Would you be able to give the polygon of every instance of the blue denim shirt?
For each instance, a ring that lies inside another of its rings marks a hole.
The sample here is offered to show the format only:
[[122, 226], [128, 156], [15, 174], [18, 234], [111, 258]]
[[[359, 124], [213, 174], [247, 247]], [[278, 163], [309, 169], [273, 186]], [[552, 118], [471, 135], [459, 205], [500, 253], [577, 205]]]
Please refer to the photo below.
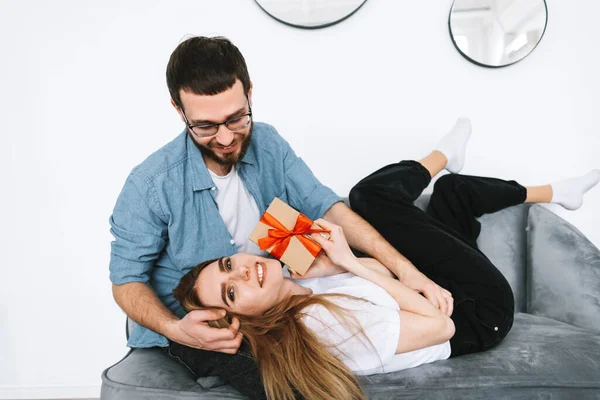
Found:
[[[215, 199], [217, 192], [200, 152], [185, 131], [174, 140], [151, 155], [131, 172], [119, 196], [110, 220], [111, 232], [115, 239], [111, 244], [110, 279], [116, 285], [132, 282], [142, 282], [150, 285], [164, 304], [180, 318], [186, 313], [171, 294], [182, 276], [201, 261], [236, 254], [236, 246], [219, 213]], [[262, 215], [274, 197], [278, 197], [313, 220], [321, 217], [335, 203], [343, 200], [316, 179], [310, 170], [272, 126], [262, 123], [254, 123], [250, 147], [238, 166], [238, 172], [246, 187], [256, 201]], [[130, 333], [128, 347], [168, 346], [168, 340], [162, 335], [136, 324]]]

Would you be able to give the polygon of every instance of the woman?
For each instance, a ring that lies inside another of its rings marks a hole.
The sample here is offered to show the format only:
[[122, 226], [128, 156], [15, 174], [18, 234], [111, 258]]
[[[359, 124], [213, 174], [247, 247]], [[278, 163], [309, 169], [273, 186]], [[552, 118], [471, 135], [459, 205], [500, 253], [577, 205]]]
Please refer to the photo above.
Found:
[[[350, 200], [354, 210], [368, 221], [397, 249], [426, 275], [452, 295], [454, 301], [440, 309], [393, 277], [386, 268], [374, 259], [354, 257], [340, 227], [323, 220], [315, 221], [332, 232], [329, 240], [313, 235], [328, 257], [319, 256], [319, 262], [331, 262], [348, 273], [328, 277], [300, 280], [287, 279], [278, 260], [242, 254], [201, 263], [184, 276], [174, 294], [187, 311], [207, 307], [219, 307], [241, 320], [240, 330], [257, 360], [267, 396], [273, 399], [293, 398], [297, 393], [306, 398], [358, 399], [364, 397], [354, 375], [394, 371], [456, 356], [485, 350], [497, 344], [508, 334], [513, 322], [514, 298], [506, 279], [477, 247], [476, 242], [480, 229], [476, 217], [524, 202], [554, 202], [572, 210], [581, 206], [583, 194], [600, 181], [600, 170], [595, 170], [585, 176], [538, 187], [524, 187], [514, 181], [450, 174], [437, 180], [426, 213], [411, 204], [443, 168], [457, 174], [463, 166], [466, 144], [470, 136], [469, 120], [461, 120], [430, 155], [419, 161], [404, 161], [384, 167], [359, 182], [350, 192]], [[225, 318], [216, 322], [216, 326], [228, 326]]]

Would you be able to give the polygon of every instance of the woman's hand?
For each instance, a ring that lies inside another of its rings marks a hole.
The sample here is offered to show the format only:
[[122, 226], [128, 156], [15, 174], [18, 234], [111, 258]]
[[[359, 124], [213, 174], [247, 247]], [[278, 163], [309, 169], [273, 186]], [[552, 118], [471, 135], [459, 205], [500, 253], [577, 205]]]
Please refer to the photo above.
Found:
[[311, 238], [321, 246], [333, 264], [334, 264], [346, 269], [345, 265], [351, 260], [356, 259], [350, 248], [344, 235], [342, 228], [323, 219], [319, 219], [314, 222], [322, 227], [330, 231], [330, 236], [329, 240], [325, 239], [319, 233], [311, 234]]
[[408, 287], [419, 292], [448, 317], [452, 315], [454, 308], [454, 300], [451, 292], [438, 285], [422, 273], [415, 268], [414, 271], [411, 271], [405, 275], [401, 281]]

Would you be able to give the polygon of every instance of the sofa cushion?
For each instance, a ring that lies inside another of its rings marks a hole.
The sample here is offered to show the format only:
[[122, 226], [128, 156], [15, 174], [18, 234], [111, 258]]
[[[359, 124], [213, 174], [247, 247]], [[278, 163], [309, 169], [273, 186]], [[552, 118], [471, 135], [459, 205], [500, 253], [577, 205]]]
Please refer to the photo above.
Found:
[[370, 376], [366, 387], [371, 399], [386, 399], [398, 397], [420, 399], [481, 399], [485, 398], [524, 399], [544, 398], [563, 399], [600, 398], [600, 335], [585, 329], [579, 328], [547, 318], [518, 312], [511, 332], [499, 345], [485, 352], [458, 357], [388, 374]]
[[600, 332], [600, 251], [575, 227], [549, 210], [539, 205], [531, 207], [529, 215], [529, 233], [528, 246], [530, 275], [528, 283], [529, 301], [529, 313], [550, 317], [577, 326], [591, 329]]
[[187, 369], [172, 359], [160, 348], [141, 348], [131, 350], [123, 359], [113, 366], [105, 370], [102, 375], [101, 400], [141, 400], [146, 399], [175, 400], [184, 398], [207, 399], [221, 398], [226, 399], [241, 399], [245, 398], [228, 385], [220, 386], [206, 391], [196, 381], [193, 374]]
[[[376, 375], [360, 378], [370, 399], [411, 398], [425, 399], [526, 398], [599, 398], [591, 396], [600, 396], [600, 335], [595, 333], [544, 317], [518, 313], [512, 330], [501, 344], [486, 352], [459, 357], [388, 374]], [[101, 398], [107, 400], [175, 399], [184, 398], [212, 399], [219, 398], [239, 399], [244, 398], [227, 385], [207, 390], [198, 385], [189, 371], [170, 359], [159, 349], [136, 349], [114, 366], [104, 372]]]

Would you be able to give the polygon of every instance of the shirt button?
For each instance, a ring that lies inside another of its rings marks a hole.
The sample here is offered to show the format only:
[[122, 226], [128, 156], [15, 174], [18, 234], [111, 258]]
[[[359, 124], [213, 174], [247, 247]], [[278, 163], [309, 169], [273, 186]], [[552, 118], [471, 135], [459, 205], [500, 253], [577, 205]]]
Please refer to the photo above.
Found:
[[494, 331], [498, 331], [498, 327], [494, 327]]
[[230, 245], [231, 243], [232, 245], [236, 243], [235, 242], [234, 239], [231, 239], [230, 241]]
[[212, 191], [216, 190], [216, 187], [212, 187], [211, 189]]

